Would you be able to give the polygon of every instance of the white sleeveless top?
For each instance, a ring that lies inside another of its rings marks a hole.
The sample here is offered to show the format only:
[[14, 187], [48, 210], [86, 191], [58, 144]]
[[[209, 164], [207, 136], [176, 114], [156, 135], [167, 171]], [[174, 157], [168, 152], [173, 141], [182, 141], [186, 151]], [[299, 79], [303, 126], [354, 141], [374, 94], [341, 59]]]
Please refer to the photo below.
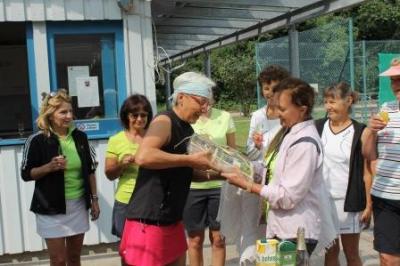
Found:
[[354, 128], [353, 124], [335, 134], [330, 127], [328, 119], [324, 126], [323, 132], [321, 137], [324, 151], [323, 170], [323, 175], [329, 192], [334, 199], [345, 199], [348, 183], [351, 149], [354, 133]]

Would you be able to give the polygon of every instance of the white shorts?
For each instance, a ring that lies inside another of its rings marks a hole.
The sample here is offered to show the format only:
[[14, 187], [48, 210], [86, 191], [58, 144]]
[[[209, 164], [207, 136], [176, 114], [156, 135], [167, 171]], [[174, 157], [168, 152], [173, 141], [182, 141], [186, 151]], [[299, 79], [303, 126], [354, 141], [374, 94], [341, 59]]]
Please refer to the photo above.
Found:
[[335, 204], [339, 222], [339, 234], [357, 234], [361, 232], [362, 228], [362, 224], [360, 221], [360, 212], [344, 212], [344, 199], [334, 199]]
[[89, 229], [89, 217], [84, 198], [79, 198], [81, 199], [66, 200], [66, 214], [46, 215], [36, 214], [36, 218], [37, 232], [42, 238], [55, 238], [66, 237], [81, 234], [87, 232]]

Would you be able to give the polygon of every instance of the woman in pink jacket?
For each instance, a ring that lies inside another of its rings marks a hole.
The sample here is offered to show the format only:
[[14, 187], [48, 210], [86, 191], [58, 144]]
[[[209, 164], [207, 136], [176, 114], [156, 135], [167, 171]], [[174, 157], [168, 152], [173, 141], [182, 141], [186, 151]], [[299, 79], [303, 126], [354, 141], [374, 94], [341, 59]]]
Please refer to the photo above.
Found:
[[321, 205], [326, 206], [329, 202], [325, 195], [325, 187], [322, 176], [322, 167], [323, 157], [320, 139], [311, 116], [315, 95], [314, 90], [305, 82], [296, 78], [286, 78], [274, 88], [274, 93], [278, 93], [278, 111], [282, 126], [286, 130], [274, 155], [276, 160], [272, 181], [268, 184], [257, 184], [236, 173], [223, 173], [230, 183], [243, 188], [252, 193], [258, 194], [268, 200], [270, 208], [268, 215], [266, 237], [271, 238], [289, 240], [296, 242], [297, 227], [305, 227], [307, 251], [311, 254], [320, 240], [324, 248], [333, 241], [336, 235], [333, 227], [329, 237], [324, 239], [320, 238], [321, 227], [332, 222], [322, 210]]

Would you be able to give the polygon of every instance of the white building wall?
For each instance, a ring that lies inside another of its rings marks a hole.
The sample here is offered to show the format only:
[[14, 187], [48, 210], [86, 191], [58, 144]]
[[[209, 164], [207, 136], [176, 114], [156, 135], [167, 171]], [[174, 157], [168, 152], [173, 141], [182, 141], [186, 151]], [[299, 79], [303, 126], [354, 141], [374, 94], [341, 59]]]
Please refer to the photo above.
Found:
[[38, 102], [37, 105], [39, 107], [42, 99], [41, 95], [43, 92], [48, 93], [50, 92], [50, 76], [48, 54], [47, 35], [46, 26], [46, 22], [33, 22], [32, 21], [34, 50], [35, 56], [34, 55], [35, 63], [37, 96], [36, 98]]
[[122, 14], [120, 9], [117, 4], [117, 0], [0, 0], [0, 21], [53, 21], [76, 20], [115, 20], [122, 19]]
[[[146, 94], [156, 112], [156, 103], [153, 67], [153, 48], [150, 1], [134, 0], [135, 9], [132, 14], [127, 14], [118, 9], [117, 0], [0, 0], [0, 22], [19, 21], [31, 21], [33, 26], [33, 34], [35, 55], [37, 98], [40, 102], [42, 92], [49, 92], [50, 88], [46, 26], [46, 21], [82, 20], [123, 20], [127, 90], [127, 94], [138, 93]], [[0, 146], [0, 255], [41, 250], [45, 248], [45, 243], [36, 233], [35, 216], [29, 209], [35, 182], [24, 182], [20, 177], [19, 171], [22, 154], [22, 145], [14, 145], [12, 146]], [[111, 217], [116, 183], [108, 180], [104, 174], [104, 159], [107, 140], [95, 140], [90, 142], [96, 148], [99, 165], [97, 171], [97, 184], [100, 201], [101, 213], [99, 221], [91, 222], [91, 230], [86, 234], [84, 244], [90, 245], [101, 243], [114, 242], [118, 239], [111, 235]]]
[[151, 12], [151, 1], [134, 0], [135, 9], [134, 14], [127, 16], [125, 15], [123, 19], [124, 24], [125, 56], [126, 69], [127, 73], [126, 77], [128, 92], [128, 94], [139, 93], [147, 96], [153, 108], [154, 113], [156, 113], [156, 98], [154, 78], [154, 67], [153, 44]]

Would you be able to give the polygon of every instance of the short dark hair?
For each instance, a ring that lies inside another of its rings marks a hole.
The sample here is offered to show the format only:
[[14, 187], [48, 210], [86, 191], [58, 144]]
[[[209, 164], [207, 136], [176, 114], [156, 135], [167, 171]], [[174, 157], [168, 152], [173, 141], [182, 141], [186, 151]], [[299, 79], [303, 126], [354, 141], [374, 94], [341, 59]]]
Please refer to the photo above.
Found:
[[266, 67], [265, 67], [259, 75], [258, 78], [259, 85], [262, 86], [263, 82], [268, 84], [272, 81], [278, 81], [278, 82], [290, 76], [290, 74], [286, 69], [281, 66], [277, 65], [270, 65]]
[[291, 95], [292, 101], [293, 104], [299, 107], [306, 106], [307, 110], [305, 116], [307, 119], [311, 118], [311, 115], [314, 104], [315, 96], [315, 92], [313, 88], [306, 82], [300, 79], [292, 77], [288, 77], [283, 80], [273, 88], [273, 93], [280, 93], [286, 90], [289, 90]]
[[122, 124], [125, 129], [129, 129], [129, 120], [128, 115], [131, 113], [135, 113], [141, 110], [142, 109], [146, 112], [148, 113], [147, 122], [145, 126], [146, 130], [147, 129], [153, 117], [153, 113], [150, 102], [148, 100], [144, 95], [139, 94], [136, 94], [129, 96], [123, 103], [120, 110], [120, 119]]
[[335, 98], [335, 96], [339, 96], [341, 99], [345, 99], [347, 96], [351, 96], [353, 100], [352, 104], [356, 103], [358, 100], [358, 92], [354, 91], [352, 91], [350, 85], [347, 83], [342, 81], [337, 84], [327, 87], [324, 91], [324, 98]]

